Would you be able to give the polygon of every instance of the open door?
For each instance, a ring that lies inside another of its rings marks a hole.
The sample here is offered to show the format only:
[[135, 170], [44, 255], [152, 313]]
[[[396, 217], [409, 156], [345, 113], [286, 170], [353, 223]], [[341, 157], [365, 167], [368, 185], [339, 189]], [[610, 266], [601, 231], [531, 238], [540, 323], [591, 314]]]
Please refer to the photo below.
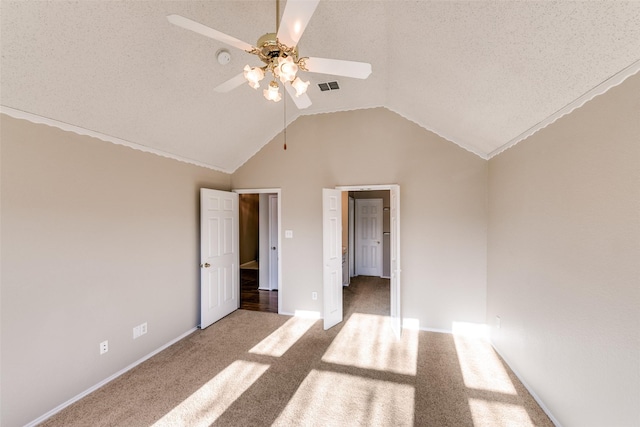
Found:
[[390, 294], [391, 304], [390, 309], [391, 325], [393, 330], [398, 337], [401, 335], [402, 329], [400, 282], [401, 280], [400, 257], [400, 188], [397, 184], [390, 187], [390, 254], [390, 271], [391, 275], [390, 286]]
[[201, 231], [201, 315], [200, 328], [203, 329], [239, 308], [239, 251], [238, 246], [239, 222], [238, 194], [229, 192], [207, 189], [200, 189]]
[[342, 226], [341, 191], [332, 189], [323, 189], [323, 289], [324, 330], [328, 329], [343, 321], [342, 271]]

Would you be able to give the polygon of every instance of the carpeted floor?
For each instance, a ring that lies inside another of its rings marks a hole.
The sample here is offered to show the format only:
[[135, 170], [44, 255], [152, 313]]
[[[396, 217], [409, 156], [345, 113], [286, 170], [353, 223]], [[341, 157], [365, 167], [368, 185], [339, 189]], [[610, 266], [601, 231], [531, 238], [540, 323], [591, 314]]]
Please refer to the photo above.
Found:
[[366, 426], [553, 426], [551, 422], [513, 374], [485, 341], [475, 338], [405, 329], [400, 340], [395, 339], [388, 325], [389, 297], [388, 280], [360, 276], [344, 291], [345, 321], [327, 332], [323, 330], [321, 320], [282, 316], [272, 313], [238, 310], [205, 330], [196, 332], [44, 422], [44, 426]]

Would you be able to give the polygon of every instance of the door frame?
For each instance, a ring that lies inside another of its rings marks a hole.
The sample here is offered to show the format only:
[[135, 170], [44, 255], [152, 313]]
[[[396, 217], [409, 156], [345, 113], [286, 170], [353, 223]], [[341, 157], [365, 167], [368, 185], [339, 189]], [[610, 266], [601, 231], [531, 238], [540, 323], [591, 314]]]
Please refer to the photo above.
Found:
[[[392, 328], [398, 336], [401, 334], [402, 328], [401, 292], [402, 286], [401, 277], [400, 236], [401, 232], [400, 223], [400, 184], [375, 184], [373, 185], [346, 185], [336, 186], [335, 188], [342, 191], [364, 191], [387, 190], [397, 195], [396, 206], [390, 206], [394, 209], [397, 216], [397, 224], [391, 224], [390, 233], [393, 233], [390, 242], [392, 246], [395, 241], [395, 247], [390, 247], [390, 251], [393, 255], [395, 249], [395, 256], [398, 261], [395, 272], [392, 259], [390, 260], [392, 264], [390, 274], [392, 277], [391, 282], [397, 281], [397, 289], [391, 289], [390, 296], [390, 315], [392, 322]], [[395, 198], [390, 196], [390, 203], [393, 203]]]
[[268, 193], [277, 194], [278, 227], [278, 234], [277, 239], [278, 243], [277, 248], [278, 264], [278, 314], [282, 313], [282, 303], [284, 294], [284, 290], [282, 282], [282, 254], [281, 250], [282, 246], [282, 226], [281, 222], [282, 220], [282, 196], [280, 188], [243, 189], [234, 189], [230, 191], [240, 194], [257, 194]]
[[355, 212], [355, 198], [349, 196], [348, 199], [348, 248], [349, 276], [349, 280], [355, 276]]
[[[269, 261], [269, 269], [268, 273], [269, 277], [269, 291], [278, 290], [278, 285], [279, 269], [277, 264], [278, 256], [277, 250], [279, 247], [279, 219], [277, 201], [278, 203], [278, 195], [271, 193], [267, 196], [268, 204], [268, 210], [269, 214], [268, 223], [268, 230], [269, 250], [268, 255]], [[272, 248], [272, 244], [275, 244], [276, 248], [275, 254]], [[276, 280], [273, 279], [275, 274]], [[275, 212], [272, 211], [275, 207]]]

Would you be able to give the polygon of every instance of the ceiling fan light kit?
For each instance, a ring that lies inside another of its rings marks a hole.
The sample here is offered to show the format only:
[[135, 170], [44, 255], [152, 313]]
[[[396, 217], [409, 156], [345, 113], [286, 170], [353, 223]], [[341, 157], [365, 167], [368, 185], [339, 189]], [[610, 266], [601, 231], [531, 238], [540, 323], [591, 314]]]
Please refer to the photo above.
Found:
[[259, 67], [252, 67], [249, 65], [244, 66], [244, 76], [250, 87], [257, 89], [260, 85], [260, 81], [264, 79], [266, 73], [270, 72], [274, 79], [269, 83], [269, 87], [263, 91], [265, 98], [272, 101], [277, 102], [281, 100], [279, 92], [278, 78], [282, 84], [290, 83], [295, 89], [295, 96], [298, 97], [305, 94], [310, 83], [309, 81], [304, 81], [296, 75], [299, 70], [306, 70], [305, 63], [306, 58], [298, 58], [296, 47], [291, 48], [279, 42], [275, 33], [267, 33], [258, 40], [258, 46], [252, 50], [247, 52], [258, 56], [266, 65]]
[[[245, 66], [241, 74], [217, 86], [215, 90], [219, 92], [228, 92], [245, 82], [254, 89], [258, 88], [268, 72], [273, 78], [263, 93], [266, 99], [276, 102], [281, 100], [278, 79], [298, 108], [303, 110], [312, 104], [306, 92], [310, 82], [302, 80], [297, 71], [304, 71], [365, 79], [371, 74], [371, 65], [367, 63], [312, 57], [299, 57], [297, 45], [320, 0], [288, 0], [282, 18], [282, 22], [278, 23], [279, 13], [279, 4], [276, 0], [276, 19], [277, 33], [267, 33], [258, 39], [257, 47], [187, 18], [174, 14], [166, 17], [173, 24], [219, 41], [259, 57], [265, 65], [258, 67]], [[230, 62], [230, 54], [222, 49], [218, 54], [218, 60], [221, 64]]]

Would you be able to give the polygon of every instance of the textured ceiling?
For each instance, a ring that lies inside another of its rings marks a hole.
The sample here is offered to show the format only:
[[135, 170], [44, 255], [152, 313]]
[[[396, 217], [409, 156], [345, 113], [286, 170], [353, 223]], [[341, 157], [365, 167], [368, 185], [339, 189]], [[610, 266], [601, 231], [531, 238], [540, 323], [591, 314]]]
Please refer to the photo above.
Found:
[[[305, 110], [299, 110], [287, 99], [286, 123], [302, 115], [383, 106], [484, 157], [508, 144], [606, 80], [640, 61], [640, 2], [604, 1], [581, 2], [433, 1], [321, 1], [299, 44], [300, 55], [370, 62], [374, 73], [366, 80], [304, 73], [312, 83], [308, 93], [314, 105]], [[258, 65], [258, 58], [231, 47], [232, 61], [220, 66], [214, 55], [224, 44], [170, 24], [165, 17], [170, 14], [180, 14], [252, 44], [264, 33], [275, 31], [275, 1], [1, 1], [0, 105], [92, 131], [228, 172], [235, 170], [284, 128], [283, 103], [274, 104], [245, 84], [227, 94], [214, 92], [214, 87], [239, 73], [245, 64]], [[340, 91], [320, 92], [316, 83], [338, 80]]]

